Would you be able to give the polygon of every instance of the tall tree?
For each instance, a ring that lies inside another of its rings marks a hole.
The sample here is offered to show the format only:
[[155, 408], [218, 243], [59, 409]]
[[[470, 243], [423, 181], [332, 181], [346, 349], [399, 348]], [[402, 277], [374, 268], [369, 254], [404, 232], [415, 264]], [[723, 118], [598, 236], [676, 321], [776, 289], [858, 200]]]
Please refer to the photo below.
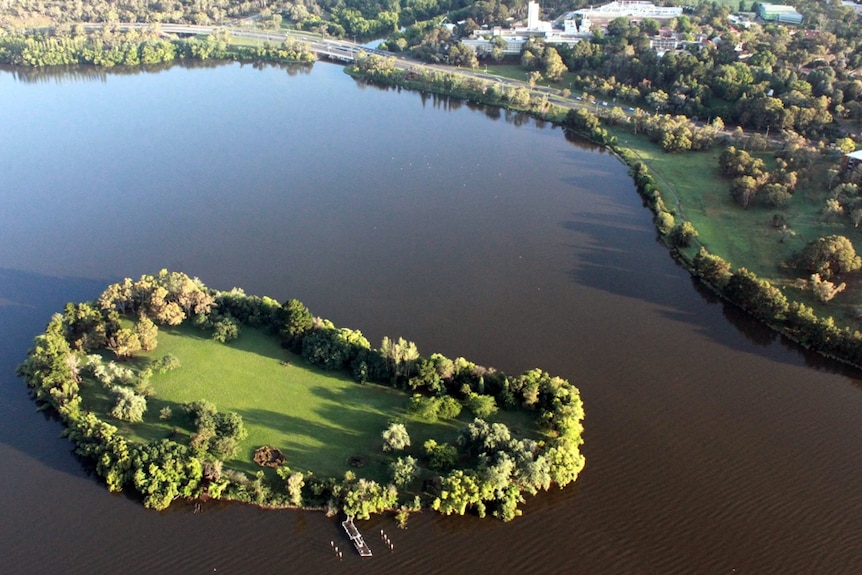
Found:
[[811, 242], [806, 246], [795, 260], [795, 265], [811, 273], [818, 273], [822, 279], [829, 279], [836, 275], [854, 271], [862, 268], [862, 259], [858, 256], [852, 243], [847, 237], [838, 235], [823, 237]]
[[157, 346], [158, 327], [147, 316], [142, 315], [135, 325], [135, 331], [138, 337], [140, 345], [142, 351], [148, 352], [156, 348]]
[[122, 328], [115, 333], [108, 341], [107, 346], [119, 358], [126, 358], [131, 356], [142, 349], [140, 340], [138, 334], [127, 328]]
[[291, 299], [283, 304], [279, 317], [280, 322], [279, 335], [282, 343], [293, 351], [297, 352], [301, 350], [302, 340], [305, 335], [312, 327], [314, 323], [314, 317], [305, 305], [297, 299]]
[[544, 51], [541, 60], [541, 71], [543, 76], [549, 80], [555, 82], [559, 81], [568, 70], [559, 53], [554, 47], [547, 47]]
[[410, 446], [411, 442], [405, 425], [400, 423], [391, 423], [389, 427], [382, 433], [384, 451], [400, 451]]

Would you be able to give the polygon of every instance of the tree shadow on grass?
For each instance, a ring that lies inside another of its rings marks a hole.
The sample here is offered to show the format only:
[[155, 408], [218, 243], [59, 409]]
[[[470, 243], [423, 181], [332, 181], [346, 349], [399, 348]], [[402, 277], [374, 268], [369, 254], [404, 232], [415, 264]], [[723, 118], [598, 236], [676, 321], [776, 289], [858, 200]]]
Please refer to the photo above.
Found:
[[[160, 332], [200, 342], [211, 341], [215, 344], [227, 346], [232, 349], [255, 354], [276, 360], [300, 364], [304, 363], [301, 357], [281, 347], [276, 335], [267, 334], [264, 329], [241, 326], [239, 337], [227, 343], [218, 343], [211, 339], [212, 331], [200, 328], [187, 321], [178, 326], [159, 326]], [[158, 356], [158, 348], [156, 348], [156, 356]]]
[[[256, 329], [243, 326], [237, 339], [228, 343], [229, 346], [235, 349], [251, 353], [255, 353], [261, 356], [297, 364], [305, 364], [301, 357], [288, 351], [280, 346], [277, 335], [266, 334], [263, 330]], [[251, 330], [255, 330], [255, 337], [252, 337]], [[265, 341], [267, 345], [260, 345]]]
[[211, 339], [209, 332], [185, 322], [184, 323], [176, 326], [158, 325], [160, 335], [163, 333], [179, 337], [183, 337], [199, 341], [207, 340]]
[[[314, 413], [326, 424], [267, 409], [248, 409], [238, 411], [248, 425], [275, 429], [294, 439], [275, 446], [282, 450], [286, 459], [285, 464], [292, 468], [314, 471], [316, 475], [341, 477], [345, 471], [352, 470], [359, 476], [381, 481], [389, 481], [388, 465], [394, 458], [405, 455], [421, 457], [424, 441], [432, 437], [441, 443], [453, 441], [464, 426], [464, 421], [425, 422], [410, 418], [405, 411], [408, 395], [398, 390], [375, 384], [353, 384], [356, 388], [313, 386], [310, 391], [321, 400]], [[399, 453], [387, 453], [383, 451], [382, 434], [390, 422], [397, 420], [405, 421], [412, 440], [410, 447]], [[364, 464], [361, 468], [350, 468], [350, 457], [360, 457]], [[258, 445], [253, 445], [244, 456], [250, 459]]]
[[[348, 461], [351, 456], [358, 455], [366, 456], [367, 444], [363, 431], [343, 424], [338, 418], [333, 418], [331, 426], [267, 409], [252, 408], [238, 411], [246, 424], [273, 429], [285, 434], [288, 438], [283, 444], [273, 445], [285, 454], [285, 464], [293, 469], [313, 471], [318, 477], [341, 477], [349, 467]], [[261, 446], [255, 445], [250, 447], [243, 457], [251, 460], [255, 449]]]
[[[423, 446], [426, 440], [433, 439], [441, 444], [454, 442], [460, 433], [473, 418], [465, 409], [457, 419], [429, 421], [410, 414], [407, 410], [410, 395], [402, 390], [376, 384], [366, 384], [355, 389], [342, 389], [319, 386], [312, 389], [313, 393], [327, 400], [318, 412], [327, 419], [335, 421], [349, 416], [353, 421], [354, 428], [371, 436], [368, 446], [369, 451], [376, 452], [383, 448], [381, 435], [390, 422], [399, 422], [405, 425], [411, 440], [411, 445], [401, 452], [391, 455], [395, 457], [409, 455], [420, 459], [424, 454]], [[357, 408], [352, 412], [343, 410], [345, 405], [372, 406], [373, 412], [368, 409]], [[362, 394], [357, 396], [356, 391]]]

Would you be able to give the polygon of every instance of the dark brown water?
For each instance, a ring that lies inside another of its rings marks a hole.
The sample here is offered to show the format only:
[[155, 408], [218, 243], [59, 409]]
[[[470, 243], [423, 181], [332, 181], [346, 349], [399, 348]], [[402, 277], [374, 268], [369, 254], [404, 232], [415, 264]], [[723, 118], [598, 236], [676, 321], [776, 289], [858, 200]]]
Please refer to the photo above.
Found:
[[[311, 73], [235, 65], [132, 75], [73, 74], [28, 76], [0, 75], [0, 573], [862, 573], [861, 398], [858, 375], [808, 356], [701, 292], [656, 243], [649, 213], [641, 206], [624, 168], [610, 155], [567, 141], [559, 131], [521, 118], [409, 93], [358, 86], [333, 66], [317, 64]], [[474, 518], [413, 517], [404, 532], [386, 517], [359, 524], [376, 555], [364, 560], [347, 551], [339, 563], [329, 545], [349, 546], [336, 521], [317, 514], [208, 503], [201, 514], [181, 505], [157, 514], [122, 496], [112, 495], [82, 470], [55, 422], [37, 413], [13, 370], [49, 317], [67, 301], [92, 298], [106, 282], [164, 268], [183, 270], [218, 288], [241, 286], [251, 293], [298, 298], [337, 324], [360, 329], [376, 344], [383, 335], [408, 337], [425, 353], [437, 351], [514, 372], [538, 366], [578, 384], [586, 405], [586, 468], [575, 487], [530, 499], [524, 516], [508, 524]], [[377, 535], [382, 527], [396, 545], [387, 553]]]

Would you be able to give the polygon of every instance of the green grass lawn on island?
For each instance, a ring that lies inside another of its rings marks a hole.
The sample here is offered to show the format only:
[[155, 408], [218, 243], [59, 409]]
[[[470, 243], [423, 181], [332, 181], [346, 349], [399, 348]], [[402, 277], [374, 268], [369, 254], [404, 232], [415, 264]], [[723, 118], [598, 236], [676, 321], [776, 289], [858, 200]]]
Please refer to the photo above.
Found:
[[[156, 359], [170, 353], [180, 360], [182, 367], [166, 374], [154, 374], [150, 382], [154, 390], [143, 423], [132, 424], [116, 420], [108, 415], [112, 402], [107, 391], [95, 383], [88, 384], [82, 393], [88, 406], [132, 440], [147, 442], [168, 437], [175, 427], [188, 435], [193, 427], [181, 407], [183, 403], [204, 399], [213, 403], [220, 412], [233, 411], [242, 416], [248, 435], [236, 460], [226, 462], [229, 467], [252, 473], [261, 469], [252, 460], [254, 450], [263, 444], [279, 448], [285, 455], [285, 464], [292, 469], [314, 472], [317, 477], [342, 477], [352, 456], [362, 457], [367, 464], [355, 471], [357, 475], [380, 481], [389, 480], [388, 465], [396, 455], [383, 453], [381, 434], [393, 419], [404, 422], [411, 437], [411, 447], [404, 453], [418, 456], [426, 439], [433, 438], [440, 442], [454, 440], [465, 423], [473, 418], [467, 409], [457, 421], [426, 422], [405, 412], [410, 396], [403, 391], [376, 384], [359, 384], [340, 372], [327, 372], [309, 366], [299, 357], [281, 348], [276, 339], [256, 329], [243, 327], [239, 338], [227, 345], [209, 339], [209, 333], [188, 325], [160, 328], [157, 348], [142, 358]], [[512, 429], [535, 437], [534, 414], [521, 411], [502, 411], [488, 420], [504, 422]], [[168, 405], [174, 414], [169, 422], [159, 420], [160, 411]]]

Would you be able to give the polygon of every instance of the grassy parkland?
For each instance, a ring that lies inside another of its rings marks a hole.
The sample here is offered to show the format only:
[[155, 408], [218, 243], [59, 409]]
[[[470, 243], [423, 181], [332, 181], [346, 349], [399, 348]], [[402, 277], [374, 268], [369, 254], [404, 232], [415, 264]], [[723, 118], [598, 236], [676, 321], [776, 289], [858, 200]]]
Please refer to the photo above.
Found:
[[54, 316], [19, 369], [41, 407], [55, 410], [67, 425], [66, 435], [111, 490], [136, 493], [147, 507], [162, 509], [178, 498], [221, 498], [270, 507], [301, 507], [365, 518], [374, 513], [392, 511], [403, 524], [410, 513], [429, 507], [446, 514], [476, 513], [509, 520], [519, 515], [526, 496], [575, 481], [585, 462], [580, 452], [583, 412], [577, 388], [536, 368], [514, 377], [460, 358], [452, 360], [438, 354], [422, 356], [413, 342], [386, 339], [374, 349], [359, 331], [339, 327], [313, 314], [295, 299], [281, 304], [267, 297], [248, 296], [240, 290], [218, 292], [181, 273], [165, 271], [110, 285], [95, 302], [71, 303]]
[[[279, 447], [290, 467], [329, 477], [341, 476], [348, 468], [351, 457], [363, 457], [362, 475], [379, 482], [388, 479], [390, 458], [381, 449], [381, 435], [392, 420], [404, 421], [410, 432], [411, 441], [418, 445], [435, 438], [450, 443], [456, 441], [460, 430], [468, 421], [467, 412], [454, 419], [429, 421], [409, 411], [410, 395], [403, 390], [375, 383], [360, 385], [346, 373], [327, 371], [307, 364], [301, 356], [283, 348], [276, 337], [259, 328], [245, 328], [237, 339], [226, 343], [216, 341], [199, 327], [186, 324], [159, 330], [157, 349], [142, 354], [134, 361], [144, 366], [167, 354], [177, 357], [182, 367], [163, 374], [154, 374], [149, 382], [148, 408], [141, 422], [127, 422], [111, 416], [112, 399], [109, 392], [95, 382], [82, 390], [85, 404], [135, 442], [146, 443], [179, 434], [190, 436], [194, 431], [193, 421], [183, 415], [183, 405], [205, 397], [221, 410], [236, 412], [242, 417], [247, 434], [234, 458], [224, 462], [232, 468], [252, 474], [262, 469], [253, 460], [255, 449], [265, 445]], [[513, 429], [529, 431], [531, 436], [538, 438], [536, 427], [529, 414], [519, 410], [498, 411], [489, 421], [502, 421]], [[164, 419], [159, 416], [166, 407], [179, 416]], [[274, 470], [263, 469], [274, 478]]]

